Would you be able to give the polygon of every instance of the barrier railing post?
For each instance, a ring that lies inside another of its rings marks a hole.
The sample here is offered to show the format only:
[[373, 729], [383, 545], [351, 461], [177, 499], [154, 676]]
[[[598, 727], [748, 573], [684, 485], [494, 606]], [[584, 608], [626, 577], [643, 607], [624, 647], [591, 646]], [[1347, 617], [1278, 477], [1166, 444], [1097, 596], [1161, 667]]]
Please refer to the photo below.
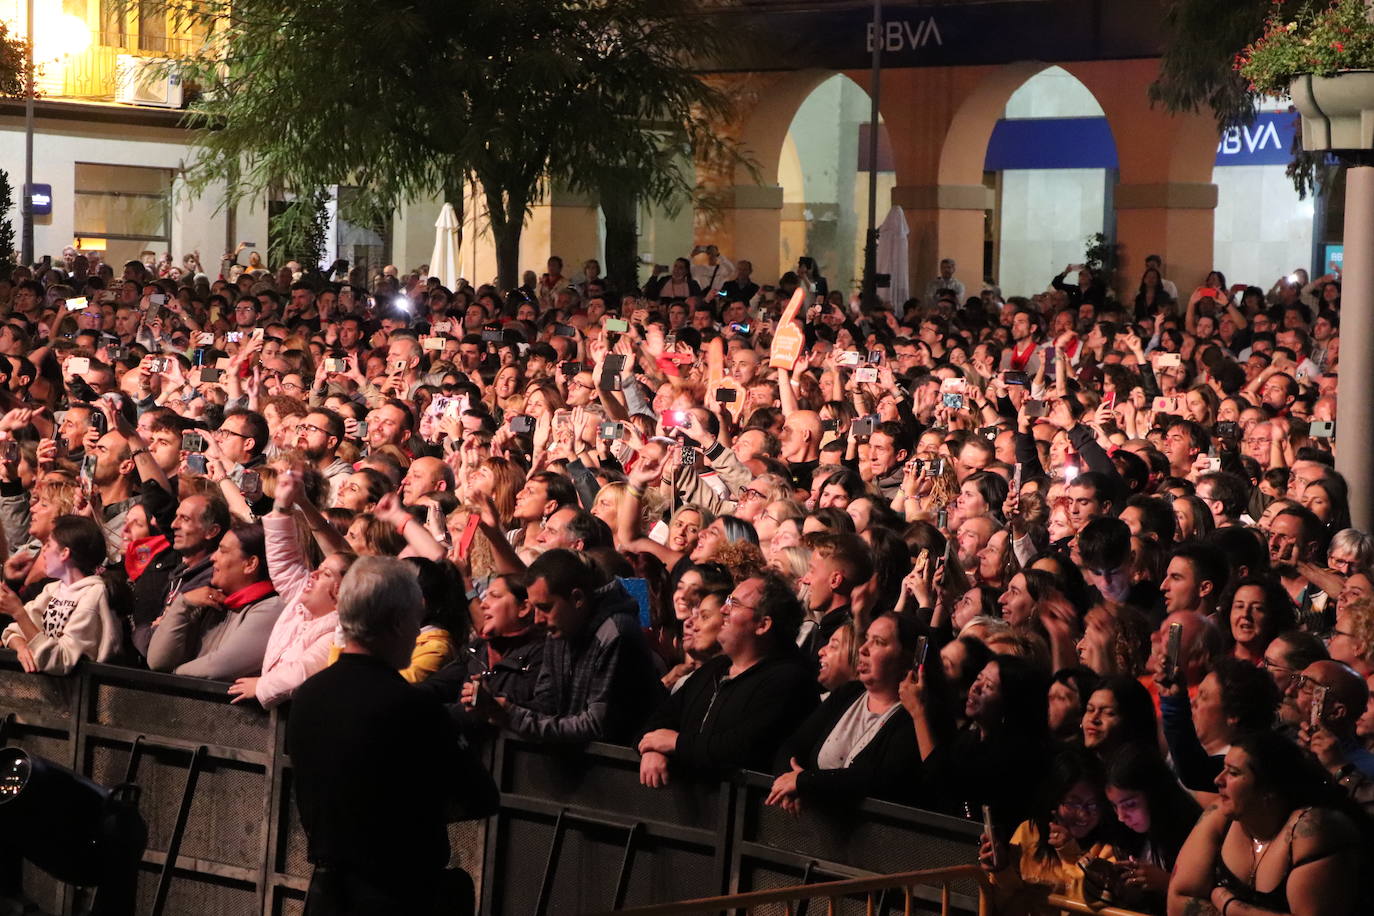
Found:
[[136, 775], [137, 769], [144, 748], [145, 735], [139, 734], [135, 738], [131, 746], [130, 753], [123, 782], [127, 784], [133, 783]]
[[545, 868], [535, 909], [535, 916], [544, 916], [552, 889], [552, 885], [564, 831], [564, 819], [568, 809], [564, 808], [559, 813], [556, 819]]
[[202, 763], [208, 751], [207, 745], [199, 745], [193, 753], [184, 789], [162, 871], [158, 882], [152, 907], [150, 911], [151, 916], [161, 916], [168, 896], [173, 872], [192, 803]]
[[[803, 886], [810, 884], [818, 864], [815, 860], [811, 860], [806, 865], [803, 871], [801, 882]], [[797, 916], [808, 916], [810, 900], [805, 898], [798, 901]]]
[[624, 903], [624, 899], [628, 889], [628, 881], [635, 850], [635, 844], [642, 827], [642, 823], [636, 822], [629, 827], [624, 853], [620, 870], [614, 892], [612, 906], [612, 910], [620, 910]]

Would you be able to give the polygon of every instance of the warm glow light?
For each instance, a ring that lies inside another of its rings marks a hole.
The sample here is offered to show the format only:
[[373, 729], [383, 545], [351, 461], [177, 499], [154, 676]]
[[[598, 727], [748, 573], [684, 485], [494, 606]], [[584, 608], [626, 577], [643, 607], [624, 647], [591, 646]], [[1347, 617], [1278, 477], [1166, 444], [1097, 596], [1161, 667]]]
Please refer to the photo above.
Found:
[[[35, 0], [34, 55], [36, 64], [59, 62], [88, 49], [92, 42], [92, 28], [84, 18], [63, 12], [60, 0]], [[26, 14], [22, 0], [0, 3], [0, 19], [4, 19], [13, 36], [22, 40], [27, 36]]]
[[90, 28], [86, 21], [74, 15], [60, 13], [60, 8], [54, 9], [45, 6], [38, 9], [35, 18], [34, 52], [36, 62], [59, 62], [85, 51], [90, 46], [92, 37]]
[[84, 238], [77, 237], [73, 243], [73, 247], [80, 251], [105, 251], [107, 248], [106, 240], [102, 238]]

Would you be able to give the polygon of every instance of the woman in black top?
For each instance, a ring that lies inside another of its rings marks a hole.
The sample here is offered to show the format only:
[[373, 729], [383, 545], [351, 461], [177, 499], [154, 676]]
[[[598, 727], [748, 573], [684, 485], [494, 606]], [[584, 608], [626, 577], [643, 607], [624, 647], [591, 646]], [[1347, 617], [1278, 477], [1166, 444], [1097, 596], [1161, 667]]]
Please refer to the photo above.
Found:
[[919, 704], [913, 714], [924, 762], [922, 777], [929, 798], [941, 800], [940, 807], [959, 815], [976, 816], [982, 805], [988, 804], [999, 827], [1008, 830], [1035, 814], [1032, 801], [1048, 767], [1050, 753], [1046, 701], [1048, 678], [1026, 659], [1003, 654], [990, 659], [971, 689], [964, 709], [969, 724], [947, 741], [934, 738], [928, 746], [922, 731], [927, 711]]
[[874, 619], [859, 652], [858, 680], [838, 687], [783, 746], [778, 756], [779, 775], [766, 802], [795, 811], [801, 798], [874, 796], [899, 801], [915, 800], [920, 762], [911, 718], [899, 701], [899, 686], [911, 670], [921, 627], [913, 618], [888, 613]]
[[1171, 872], [1182, 847], [1201, 812], [1200, 806], [1183, 787], [1155, 748], [1140, 746], [1119, 748], [1108, 760], [1106, 793], [1122, 828], [1116, 842], [1120, 860], [1103, 889], [1106, 893], [1091, 894], [1091, 874], [1087, 883], [1090, 897], [1131, 909], [1163, 914]]
[[1360, 893], [1363, 869], [1370, 861], [1356, 825], [1337, 809], [1344, 803], [1343, 793], [1333, 785], [1318, 763], [1294, 744], [1271, 731], [1257, 731], [1235, 741], [1225, 755], [1225, 764], [1216, 780], [1220, 802], [1203, 813], [1182, 848], [1168, 892], [1168, 916], [1178, 916], [1211, 910], [1225, 916], [1268, 916], [1272, 914], [1317, 914], [1335, 916], [1370, 912]]

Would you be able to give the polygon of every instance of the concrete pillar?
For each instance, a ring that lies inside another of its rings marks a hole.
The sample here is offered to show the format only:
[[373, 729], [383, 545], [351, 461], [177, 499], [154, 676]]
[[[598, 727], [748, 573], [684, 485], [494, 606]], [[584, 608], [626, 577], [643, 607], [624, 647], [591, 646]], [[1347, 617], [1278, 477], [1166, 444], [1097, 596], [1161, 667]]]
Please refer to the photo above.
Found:
[[1133, 290], [1148, 254], [1158, 254], [1163, 258], [1167, 275], [1178, 284], [1181, 296], [1199, 284], [1213, 267], [1214, 212], [1218, 196], [1217, 186], [1210, 183], [1171, 182], [1146, 184], [1118, 184], [1114, 193], [1117, 222], [1117, 241], [1120, 246], [1122, 273], [1117, 279], [1124, 288], [1117, 291], [1123, 294]]
[[976, 294], [983, 280], [983, 258], [986, 211], [994, 207], [995, 191], [982, 185], [943, 185], [899, 186], [893, 188], [891, 204], [902, 207], [909, 227], [909, 252], [912, 280], [912, 295], [919, 297], [927, 282], [936, 276], [940, 259], [949, 257], [956, 261], [956, 277], [962, 281], [971, 294]]
[[776, 185], [738, 185], [718, 194], [719, 206], [715, 213], [698, 211], [695, 230], [697, 244], [715, 244], [733, 260], [751, 260], [755, 282], [772, 285], [786, 268], [790, 270], [793, 262], [784, 265], [780, 258], [783, 209], [783, 189]]
[[1339, 367], [1336, 466], [1350, 485], [1350, 508], [1354, 527], [1369, 532], [1374, 521], [1374, 400], [1371, 396], [1370, 378], [1374, 376], [1374, 351], [1367, 346], [1374, 337], [1374, 165], [1351, 166], [1347, 170], [1346, 183], [1344, 237], [1345, 260], [1342, 275], [1342, 337], [1346, 342]]

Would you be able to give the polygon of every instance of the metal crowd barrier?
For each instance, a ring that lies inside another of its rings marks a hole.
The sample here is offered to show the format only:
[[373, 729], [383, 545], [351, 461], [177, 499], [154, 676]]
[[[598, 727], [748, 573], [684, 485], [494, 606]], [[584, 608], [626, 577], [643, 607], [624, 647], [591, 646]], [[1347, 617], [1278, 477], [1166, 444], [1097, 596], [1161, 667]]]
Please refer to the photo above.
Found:
[[[625, 748], [595, 745], [585, 751], [504, 741], [498, 745], [492, 771], [501, 792], [501, 808], [488, 827], [481, 912], [490, 916], [598, 912], [670, 901], [700, 899], [828, 881], [972, 864], [981, 825], [961, 819], [872, 800], [827, 807], [810, 804], [796, 817], [763, 803], [773, 778], [757, 773], [728, 774], [716, 779], [672, 779], [666, 789], [647, 789], [638, 782], [639, 755]], [[950, 882], [950, 909], [963, 914], [979, 913], [979, 883], [965, 876]], [[915, 909], [940, 912], [943, 892], [937, 887], [913, 888]]]
[[[741, 772], [712, 778], [674, 779], [666, 789], [650, 790], [638, 784], [638, 754], [621, 747], [556, 748], [502, 740], [491, 749], [490, 766], [502, 794], [499, 812], [487, 821], [450, 824], [454, 865], [462, 865], [479, 885], [481, 914], [574, 914], [971, 864], [981, 826], [974, 822], [872, 800], [832, 807], [806, 805], [799, 818], [763, 804], [771, 777]], [[221, 683], [102, 665], [84, 665], [67, 679], [25, 674], [11, 653], [0, 649], [0, 745], [11, 744], [61, 763], [105, 785], [120, 783], [130, 771], [142, 790], [141, 809], [150, 829], [139, 881], [139, 913], [209, 916], [294, 916], [302, 911], [310, 870], [294, 801], [283, 708], [267, 713], [252, 704], [231, 705]], [[79, 912], [85, 895], [32, 869], [25, 874], [26, 891], [49, 913]], [[978, 913], [977, 881], [957, 878], [948, 887], [950, 909], [959, 914]], [[914, 888], [915, 909], [937, 913], [944, 908], [939, 887]]]

